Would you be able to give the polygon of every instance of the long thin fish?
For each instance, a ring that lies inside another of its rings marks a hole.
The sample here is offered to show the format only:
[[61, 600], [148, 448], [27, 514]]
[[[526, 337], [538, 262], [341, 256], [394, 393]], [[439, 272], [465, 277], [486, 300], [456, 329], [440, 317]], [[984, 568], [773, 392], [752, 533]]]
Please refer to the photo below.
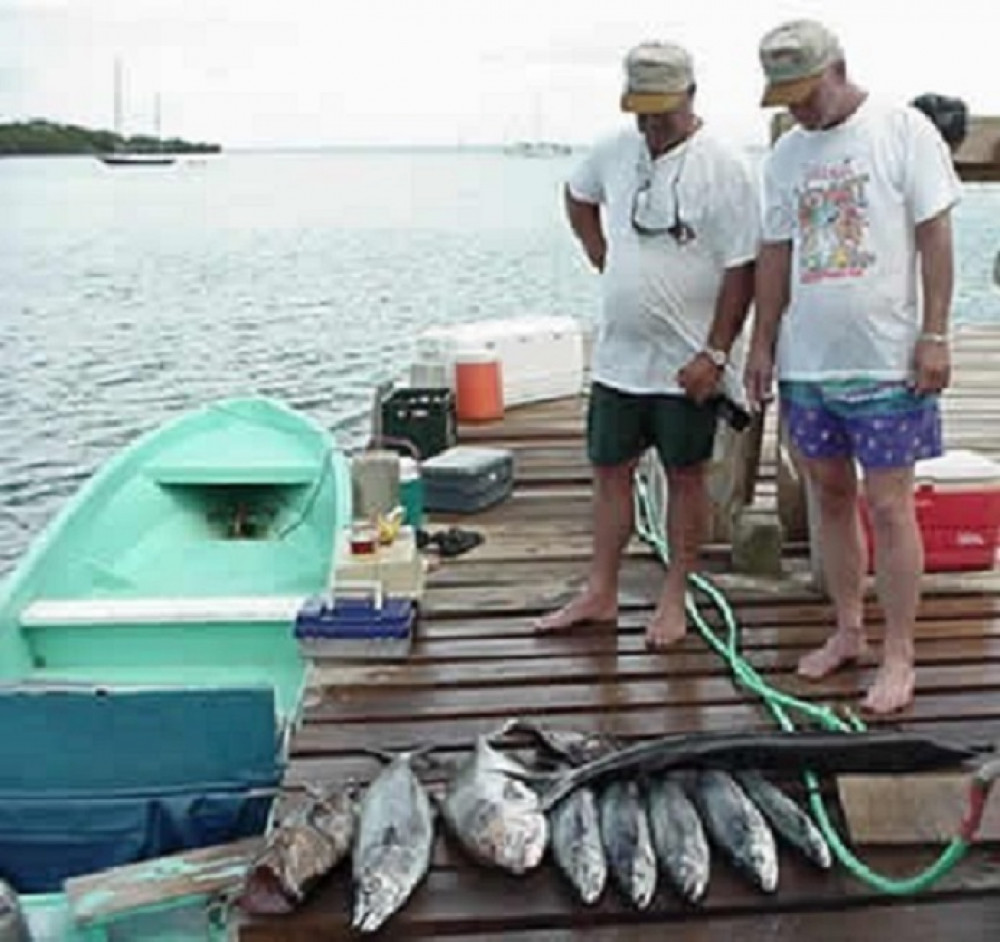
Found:
[[821, 833], [808, 814], [785, 793], [758, 772], [748, 770], [737, 773], [737, 780], [747, 794], [762, 813], [776, 834], [810, 861], [822, 869], [829, 869], [832, 863], [832, 856], [829, 846]]
[[977, 753], [968, 748], [946, 744], [922, 735], [888, 730], [870, 730], [862, 732], [744, 733], [717, 733], [679, 734], [639, 743], [610, 753], [567, 771], [550, 773], [548, 788], [541, 784], [543, 808], [551, 807], [580, 785], [622, 773], [661, 771], [684, 767], [782, 769], [797, 772], [809, 769], [835, 773], [857, 772], [890, 773], [931, 770], [959, 765], [975, 757]]
[[434, 837], [434, 820], [431, 802], [423, 786], [414, 773], [411, 765], [413, 754], [408, 752], [395, 757], [370, 785], [364, 797], [359, 818], [353, 858], [353, 875], [355, 887], [355, 900], [352, 926], [365, 933], [374, 932], [405, 904], [429, 869]]
[[601, 832], [610, 875], [624, 899], [640, 910], [648, 908], [656, 888], [657, 876], [656, 858], [652, 843], [646, 810], [638, 783], [633, 780], [616, 780], [609, 783], [600, 793]]
[[762, 892], [773, 893], [778, 886], [778, 860], [774, 837], [763, 816], [728, 772], [717, 770], [705, 770], [698, 773], [694, 790], [694, 798], [707, 831], [714, 843], [738, 870], [747, 876]]
[[710, 851], [701, 818], [679, 780], [671, 775], [653, 777], [647, 793], [650, 825], [660, 871], [665, 874], [682, 899], [690, 903], [697, 903], [701, 901], [708, 887], [710, 874]]

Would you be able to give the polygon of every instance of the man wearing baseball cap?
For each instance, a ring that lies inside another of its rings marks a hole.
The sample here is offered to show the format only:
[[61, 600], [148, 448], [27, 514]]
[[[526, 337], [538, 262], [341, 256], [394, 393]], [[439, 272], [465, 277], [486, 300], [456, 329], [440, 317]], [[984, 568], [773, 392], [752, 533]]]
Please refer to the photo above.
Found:
[[914, 504], [914, 462], [942, 453], [942, 438], [938, 396], [950, 380], [949, 317], [953, 283], [953, 254], [950, 215], [961, 194], [945, 141], [924, 114], [909, 105], [878, 102], [850, 78], [839, 39], [820, 22], [795, 19], [765, 34], [758, 50], [765, 79], [763, 106], [786, 106], [798, 125], [780, 138], [764, 164], [763, 240], [757, 271], [755, 322], [744, 376], [752, 403], [765, 399], [777, 374], [782, 420], [815, 496], [826, 583], [836, 610], [836, 628], [825, 645], [800, 660], [799, 674], [816, 680], [867, 655], [862, 603], [867, 556], [858, 517], [858, 496], [862, 489], [872, 516], [876, 581], [885, 621], [881, 663], [862, 705], [875, 713], [893, 713], [911, 703], [915, 682], [913, 634], [924, 557]]
[[[615, 622], [620, 557], [633, 532], [632, 473], [646, 448], [654, 446], [665, 469], [670, 493], [667, 528], [672, 560], [658, 605], [646, 629], [646, 645], [659, 649], [679, 640], [686, 631], [684, 600], [688, 573], [694, 569], [707, 523], [706, 467], [713, 451], [720, 395], [732, 370], [733, 347], [742, 328], [753, 290], [753, 265], [758, 246], [759, 209], [752, 177], [742, 158], [711, 135], [693, 109], [696, 87], [692, 57], [683, 47], [667, 42], [644, 42], [626, 54], [620, 109], [634, 117], [634, 125], [599, 141], [569, 178], [564, 191], [569, 223], [592, 266], [600, 273], [604, 305], [594, 344], [587, 433], [589, 458], [594, 468], [594, 548], [586, 587], [574, 600], [535, 623], [539, 631], [565, 629], [582, 622]], [[743, 397], [738, 370], [729, 396]]]

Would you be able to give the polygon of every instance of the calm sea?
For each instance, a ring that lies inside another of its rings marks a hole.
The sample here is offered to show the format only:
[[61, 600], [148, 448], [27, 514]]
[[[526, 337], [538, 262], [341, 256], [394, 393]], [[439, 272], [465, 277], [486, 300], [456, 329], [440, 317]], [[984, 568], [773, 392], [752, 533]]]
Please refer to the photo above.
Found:
[[[29, 541], [85, 478], [133, 437], [173, 416], [219, 397], [254, 392], [279, 397], [335, 430], [346, 448], [363, 441], [373, 385], [404, 370], [420, 329], [441, 323], [533, 313], [567, 314], [589, 320], [597, 310], [597, 282], [584, 265], [562, 218], [560, 184], [576, 157], [536, 159], [473, 151], [230, 154], [164, 168], [110, 169], [89, 158], [0, 160], [0, 574], [8, 570]], [[992, 287], [991, 268], [999, 244], [1000, 188], [970, 186], [957, 218], [960, 264], [957, 318], [1000, 323], [1000, 292]]]

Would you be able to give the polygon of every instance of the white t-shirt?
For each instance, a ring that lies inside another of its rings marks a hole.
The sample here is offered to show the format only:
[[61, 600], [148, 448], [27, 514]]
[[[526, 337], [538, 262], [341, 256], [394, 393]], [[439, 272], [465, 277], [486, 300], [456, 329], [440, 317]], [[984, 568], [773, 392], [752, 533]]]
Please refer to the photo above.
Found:
[[918, 269], [914, 226], [952, 207], [960, 199], [960, 187], [948, 149], [938, 131], [925, 116], [912, 107], [880, 104], [866, 100], [850, 119], [831, 129], [811, 132], [796, 126], [780, 139], [765, 163], [763, 239], [767, 242], [793, 241], [789, 306], [780, 327], [777, 357], [780, 379], [823, 380], [851, 377], [896, 380], [911, 376], [913, 349], [920, 329]]
[[[680, 393], [675, 375], [706, 343], [724, 270], [754, 260], [759, 242], [759, 205], [752, 175], [742, 158], [701, 129], [685, 142], [653, 161], [639, 130], [627, 130], [599, 142], [569, 178], [569, 191], [576, 200], [603, 206], [603, 222], [608, 248], [602, 279], [603, 307], [593, 349], [592, 378], [603, 384], [632, 393]], [[675, 206], [695, 237], [682, 245], [668, 234], [640, 235], [633, 226], [633, 205], [640, 187], [639, 223], [656, 230], [669, 228], [675, 221]], [[725, 384], [739, 396], [739, 365], [729, 371], [737, 382]]]

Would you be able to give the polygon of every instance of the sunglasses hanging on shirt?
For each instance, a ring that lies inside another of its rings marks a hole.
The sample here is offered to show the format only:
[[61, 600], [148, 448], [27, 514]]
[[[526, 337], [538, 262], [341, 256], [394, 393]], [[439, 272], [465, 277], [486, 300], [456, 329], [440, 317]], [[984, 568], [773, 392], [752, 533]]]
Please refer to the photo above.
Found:
[[[637, 167], [638, 181], [632, 203], [631, 223], [635, 232], [642, 236], [657, 236], [668, 235], [679, 245], [686, 245], [695, 239], [696, 235], [695, 231], [682, 217], [680, 208], [679, 185], [687, 154], [686, 147], [681, 155], [677, 168], [670, 186], [672, 209], [672, 214], [658, 213], [655, 204], [655, 194], [653, 189], [654, 169], [647, 161], [641, 161]], [[658, 214], [662, 222], [671, 216], [669, 225], [655, 225], [655, 219]]]

